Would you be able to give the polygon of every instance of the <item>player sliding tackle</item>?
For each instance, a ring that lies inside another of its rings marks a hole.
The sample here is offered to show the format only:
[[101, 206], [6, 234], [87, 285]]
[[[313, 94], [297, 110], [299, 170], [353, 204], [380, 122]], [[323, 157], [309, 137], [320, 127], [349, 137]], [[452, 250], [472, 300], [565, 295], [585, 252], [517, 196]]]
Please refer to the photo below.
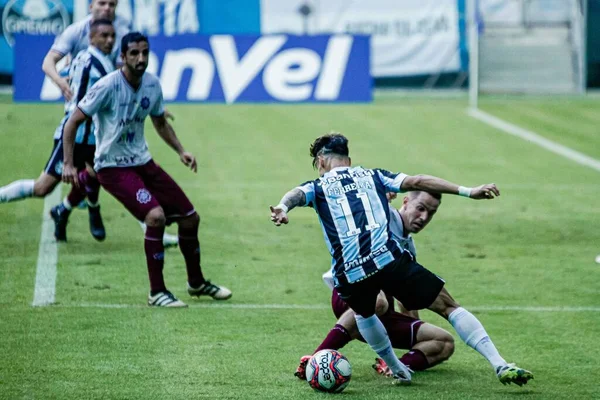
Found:
[[480, 322], [471, 313], [459, 306], [444, 288], [444, 281], [415, 261], [411, 253], [389, 234], [390, 213], [385, 192], [423, 191], [459, 195], [475, 199], [492, 199], [500, 194], [495, 184], [487, 184], [472, 188], [465, 188], [436, 177], [424, 175], [409, 176], [405, 174], [351, 166], [347, 140], [342, 134], [328, 134], [315, 139], [310, 149], [314, 167], [318, 170], [320, 178], [303, 184], [285, 194], [277, 207], [271, 207], [271, 220], [278, 226], [289, 222], [287, 213], [296, 206], [310, 206], [317, 212], [332, 259], [332, 271], [334, 287], [340, 297], [354, 312], [359, 333], [389, 367], [396, 383], [411, 383], [411, 371], [395, 355], [386, 329], [376, 314], [377, 297], [381, 291], [401, 302], [407, 310], [429, 309], [449, 320], [463, 341], [484, 355], [492, 364], [501, 382], [523, 384], [533, 377], [530, 372], [508, 363], [500, 356]]

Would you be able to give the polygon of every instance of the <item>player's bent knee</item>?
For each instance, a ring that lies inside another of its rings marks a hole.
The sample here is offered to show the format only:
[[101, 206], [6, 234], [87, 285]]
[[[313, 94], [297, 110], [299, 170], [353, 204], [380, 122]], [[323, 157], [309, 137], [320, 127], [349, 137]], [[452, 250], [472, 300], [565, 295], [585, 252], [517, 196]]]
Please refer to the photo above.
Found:
[[149, 212], [146, 216], [144, 221], [147, 226], [155, 227], [166, 226], [166, 218], [163, 209], [160, 207], [156, 207]]
[[48, 180], [36, 180], [34, 184], [33, 192], [33, 196], [36, 197], [45, 197], [53, 191], [56, 186], [56, 183], [47, 181]]
[[455, 349], [455, 345], [454, 340], [452, 336], [448, 334], [449, 338], [449, 340], [444, 341], [444, 346], [442, 351], [440, 355], [443, 360], [448, 360], [453, 354]]

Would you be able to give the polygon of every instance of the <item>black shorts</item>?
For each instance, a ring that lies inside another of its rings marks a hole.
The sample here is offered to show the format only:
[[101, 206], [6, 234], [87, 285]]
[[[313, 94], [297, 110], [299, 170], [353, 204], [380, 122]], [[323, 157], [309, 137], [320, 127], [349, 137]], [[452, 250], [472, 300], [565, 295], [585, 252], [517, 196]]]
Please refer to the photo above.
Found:
[[375, 274], [361, 281], [352, 284], [346, 283], [336, 288], [342, 299], [358, 314], [364, 317], [368, 317], [374, 314], [377, 297], [381, 290], [399, 300], [407, 310], [418, 310], [428, 308], [438, 296], [445, 283], [442, 279], [411, 259], [409, 256], [403, 255], [401, 258], [389, 264]]
[[[63, 167], [63, 143], [62, 139], [55, 139], [53, 149], [49, 159], [44, 169], [45, 173], [55, 177], [61, 179]], [[94, 162], [95, 145], [81, 144], [76, 143], [74, 147], [74, 165], [78, 171], [79, 170], [85, 169], [86, 163], [93, 166]]]

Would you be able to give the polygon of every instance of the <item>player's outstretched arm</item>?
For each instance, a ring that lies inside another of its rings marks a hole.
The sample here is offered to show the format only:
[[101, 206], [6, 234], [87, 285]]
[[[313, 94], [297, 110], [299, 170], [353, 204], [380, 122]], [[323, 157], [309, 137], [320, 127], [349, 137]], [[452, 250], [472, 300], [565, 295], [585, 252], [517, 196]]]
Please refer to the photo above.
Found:
[[90, 118], [82, 112], [79, 108], [76, 108], [75, 112], [71, 115], [65, 124], [63, 134], [63, 167], [62, 178], [63, 182], [77, 186], [79, 186], [78, 180], [77, 171], [74, 165], [73, 157], [75, 140], [77, 129], [81, 123]]
[[428, 175], [417, 175], [413, 176], [408, 176], [402, 181], [401, 190], [406, 191], [425, 191], [437, 193], [442, 193], [459, 195], [476, 199], [492, 199], [500, 195], [500, 193], [496, 185], [492, 183], [482, 185], [472, 188], [460, 186], [440, 178]]
[[276, 207], [270, 206], [271, 216], [271, 220], [276, 226], [280, 226], [282, 224], [287, 224], [289, 221], [287, 214], [292, 208], [306, 204], [306, 195], [301, 189], [296, 188], [287, 192], [282, 198], [280, 202]]
[[166, 118], [166, 114], [159, 116], [151, 116], [152, 121], [155, 128], [160, 137], [172, 148], [177, 152], [182, 163], [190, 168], [193, 172], [197, 172], [197, 162], [194, 156], [190, 153], [185, 151], [176, 135], [174, 130], [167, 120]]
[[64, 97], [68, 102], [74, 97], [67, 79], [60, 76], [56, 68], [57, 63], [64, 58], [64, 55], [53, 50], [49, 50], [44, 59], [42, 65], [42, 69], [47, 76], [58, 86], [62, 93]]

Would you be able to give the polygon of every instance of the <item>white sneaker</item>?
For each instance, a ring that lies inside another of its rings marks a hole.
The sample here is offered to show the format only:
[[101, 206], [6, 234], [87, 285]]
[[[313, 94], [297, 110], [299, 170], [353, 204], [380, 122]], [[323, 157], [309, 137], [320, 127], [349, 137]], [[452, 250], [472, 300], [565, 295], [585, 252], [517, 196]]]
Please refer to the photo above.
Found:
[[165, 307], [180, 308], [187, 307], [187, 305], [181, 301], [176, 298], [171, 292], [167, 291], [162, 291], [164, 292], [160, 292], [153, 296], [149, 295], [148, 300], [148, 305], [156, 307]]
[[163, 236], [163, 245], [165, 248], [172, 247], [177, 247], [178, 245], [178, 236], [176, 235], [169, 234], [165, 232]]
[[227, 288], [222, 286], [218, 286], [213, 284], [208, 280], [198, 288], [193, 288], [188, 284], [188, 292], [190, 296], [194, 296], [199, 297], [205, 295], [210, 296], [216, 300], [226, 300], [232, 297], [232, 292]]

